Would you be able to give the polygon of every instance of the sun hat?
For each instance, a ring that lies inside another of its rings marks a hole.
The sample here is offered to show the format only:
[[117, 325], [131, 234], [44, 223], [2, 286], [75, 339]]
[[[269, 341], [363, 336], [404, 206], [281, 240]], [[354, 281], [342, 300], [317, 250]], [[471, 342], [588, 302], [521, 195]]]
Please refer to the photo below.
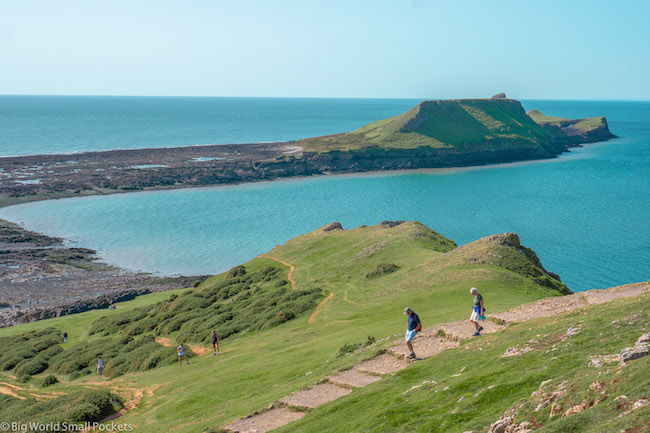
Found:
[[408, 314], [408, 313], [413, 311], [410, 307], [406, 307], [404, 311], [404, 314]]
[[470, 292], [471, 294], [478, 293], [478, 289], [476, 287], [472, 287], [470, 290]]

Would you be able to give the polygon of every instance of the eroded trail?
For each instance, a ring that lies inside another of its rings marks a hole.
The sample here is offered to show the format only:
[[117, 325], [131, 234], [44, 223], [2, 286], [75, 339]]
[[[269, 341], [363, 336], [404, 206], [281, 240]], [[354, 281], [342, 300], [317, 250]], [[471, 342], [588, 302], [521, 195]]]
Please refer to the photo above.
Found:
[[287, 275], [287, 278], [291, 285], [294, 290], [296, 289], [296, 283], [292, 276], [294, 271], [295, 271], [295, 267], [292, 265], [282, 260], [272, 256], [262, 254], [257, 257], [270, 259], [278, 262], [290, 268], [290, 269]]
[[[185, 343], [183, 344], [190, 349], [196, 354], [200, 356], [207, 355], [212, 353], [212, 349], [198, 345], [194, 344]], [[165, 337], [155, 337], [155, 342], [163, 346], [170, 347], [174, 347], [178, 345], [173, 342], [169, 338]]]
[[319, 303], [315, 310], [311, 315], [308, 320], [309, 325], [310, 324], [314, 324], [313, 323], [315, 319], [325, 308], [327, 302], [334, 297], [334, 293], [330, 291], [330, 294], [324, 299]]

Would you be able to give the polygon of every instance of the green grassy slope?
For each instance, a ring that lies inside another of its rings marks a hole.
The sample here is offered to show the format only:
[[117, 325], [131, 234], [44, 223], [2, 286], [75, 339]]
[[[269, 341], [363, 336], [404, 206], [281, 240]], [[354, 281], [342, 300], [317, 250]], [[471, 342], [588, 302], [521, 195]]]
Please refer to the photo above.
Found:
[[[650, 432], [650, 404], [626, 414], [639, 399], [650, 397], [650, 356], [633, 361], [623, 367], [613, 362], [599, 367], [589, 367], [591, 356], [619, 353], [623, 348], [632, 346], [650, 322], [650, 293], [637, 298], [627, 299], [575, 311], [567, 315], [516, 324], [499, 333], [464, 342], [461, 346], [419, 362], [404, 370], [323, 406], [310, 410], [304, 418], [279, 429], [278, 433], [313, 431], [322, 432], [423, 432], [460, 433], [468, 431], [484, 432], [510, 408], [517, 407], [514, 420], [517, 425], [527, 421], [539, 433], [594, 432]], [[502, 358], [508, 348], [515, 346], [520, 348], [530, 345], [533, 350], [518, 356]], [[565, 340], [568, 327], [579, 327], [579, 333]], [[556, 392], [558, 398], [536, 411], [539, 405]], [[575, 414], [565, 415], [570, 408], [584, 409]], [[543, 394], [534, 395], [544, 380]]]
[[[55, 357], [70, 362], [80, 347], [95, 346], [103, 339], [166, 337], [173, 347], [179, 342], [189, 343], [195, 354], [208, 347], [209, 328], [237, 324], [237, 330], [222, 341], [221, 355], [190, 356], [190, 366], [161, 362], [151, 369], [141, 372], [123, 370], [114, 378], [97, 381], [93, 374], [74, 375], [56, 368], [56, 362], [27, 382], [19, 383], [15, 370], [0, 371], [0, 380], [22, 388], [19, 394], [44, 393], [41, 381], [48, 374], [56, 374], [60, 382], [50, 386], [47, 390], [67, 393], [86, 388], [109, 387], [121, 395], [135, 388], [145, 393], [139, 405], [119, 420], [142, 432], [161, 431], [201, 432], [220, 426], [265, 407], [282, 397], [339, 370], [344, 369], [390, 344], [392, 338], [402, 334], [405, 326], [403, 308], [408, 305], [416, 309], [426, 326], [468, 317], [472, 299], [468, 292], [470, 286], [480, 287], [489, 312], [495, 312], [541, 298], [568, 292], [564, 285], [549, 276], [529, 250], [521, 246], [514, 235], [497, 235], [457, 248], [454, 243], [419, 223], [405, 222], [343, 230], [335, 226], [323, 228], [299, 237], [244, 265], [245, 275], [235, 272], [212, 277], [195, 289], [146, 296], [118, 305], [117, 311], [96, 311], [52, 319], [0, 330], [0, 339], [46, 328], [68, 329], [70, 340]], [[352, 354], [340, 356], [340, 348], [366, 341], [370, 335], [379, 342]], [[317, 308], [300, 306], [301, 292], [315, 303], [325, 298]], [[230, 307], [232, 317], [223, 322], [221, 313]], [[277, 260], [296, 267], [289, 277], [289, 268]], [[141, 362], [140, 355], [134, 353], [133, 362]], [[275, 316], [288, 319], [273, 322]], [[105, 369], [110, 373], [110, 358]]]
[[464, 100], [443, 100], [422, 102], [407, 112], [401, 115], [371, 123], [357, 130], [351, 132], [300, 140], [297, 144], [303, 147], [306, 152], [325, 152], [335, 150], [355, 150], [373, 147], [404, 149], [410, 149], [420, 147], [490, 150], [494, 148], [533, 148], [554, 139], [555, 133], [542, 128], [526, 114], [519, 101], [508, 99], [468, 99]]
[[598, 129], [607, 128], [606, 117], [593, 117], [573, 120], [559, 117], [548, 116], [535, 109], [525, 113], [537, 123], [541, 125], [548, 125], [562, 127], [572, 127], [583, 133], [587, 133]]

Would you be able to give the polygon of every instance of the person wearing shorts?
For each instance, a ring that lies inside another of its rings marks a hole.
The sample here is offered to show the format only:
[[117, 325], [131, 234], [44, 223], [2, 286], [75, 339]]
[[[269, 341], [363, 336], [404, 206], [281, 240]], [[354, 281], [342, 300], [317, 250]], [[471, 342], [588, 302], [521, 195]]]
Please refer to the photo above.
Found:
[[97, 373], [99, 377], [101, 377], [103, 372], [104, 366], [104, 361], [99, 357], [97, 363]]
[[213, 330], [211, 337], [214, 351], [213, 355], [218, 355], [219, 353], [219, 349], [218, 345], [219, 339], [218, 335], [217, 335], [215, 330]]
[[421, 329], [421, 324], [420, 320], [418, 316], [410, 307], [406, 307], [404, 313], [407, 317], [407, 330], [405, 336], [406, 344], [410, 352], [408, 356], [409, 359], [414, 359], [416, 358], [413, 347], [412, 341], [417, 334]]
[[187, 366], [189, 363], [187, 355], [185, 352], [185, 349], [182, 344], [180, 346], [179, 344], [178, 350], [179, 364], [182, 368], [182, 359], [185, 358]]
[[479, 325], [479, 321], [481, 320], [484, 315], [485, 310], [482, 296], [475, 287], [470, 288], [470, 292], [474, 297], [472, 312], [470, 317], [470, 321], [474, 324], [475, 328], [475, 332], [472, 336], [480, 336], [480, 331], [483, 330], [483, 327]]

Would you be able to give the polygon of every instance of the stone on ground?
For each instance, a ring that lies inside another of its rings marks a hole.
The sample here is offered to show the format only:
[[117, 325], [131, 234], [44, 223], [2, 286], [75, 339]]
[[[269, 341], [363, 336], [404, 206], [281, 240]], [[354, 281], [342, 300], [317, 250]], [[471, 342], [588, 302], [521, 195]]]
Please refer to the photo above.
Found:
[[363, 387], [369, 384], [380, 380], [381, 378], [379, 376], [368, 374], [354, 369], [343, 371], [334, 376], [329, 377], [328, 380], [332, 383], [339, 385], [357, 387]]
[[288, 396], [281, 398], [279, 401], [292, 406], [314, 408], [334, 400], [350, 393], [350, 389], [326, 383], [327, 384], [319, 384], [310, 389], [296, 392]]
[[356, 369], [367, 372], [379, 374], [384, 374], [396, 372], [406, 368], [409, 364], [406, 360], [400, 359], [388, 354], [383, 354], [377, 357], [360, 363], [355, 366]]
[[269, 411], [256, 415], [238, 420], [224, 427], [225, 430], [242, 433], [263, 433], [273, 430], [297, 420], [303, 417], [306, 413], [283, 408], [276, 408]]

